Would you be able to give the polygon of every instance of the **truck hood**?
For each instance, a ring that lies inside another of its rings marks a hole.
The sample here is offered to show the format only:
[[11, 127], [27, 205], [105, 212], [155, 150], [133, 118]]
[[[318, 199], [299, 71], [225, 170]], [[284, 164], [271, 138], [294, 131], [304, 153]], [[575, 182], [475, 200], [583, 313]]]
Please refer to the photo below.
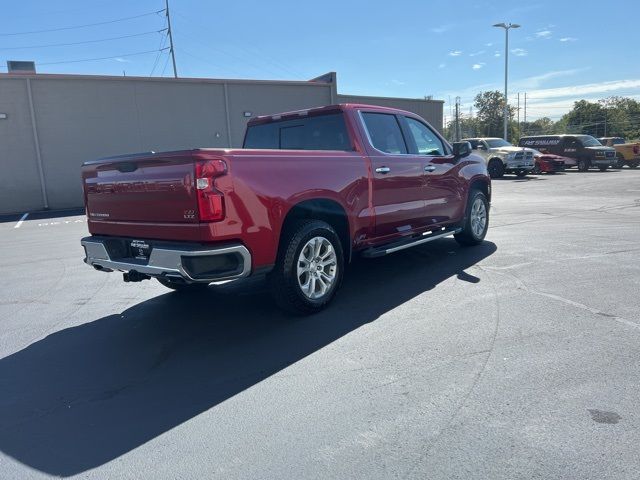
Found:
[[511, 146], [505, 146], [507, 147], [492, 148], [491, 151], [508, 154], [509, 153], [526, 151], [530, 151], [535, 153], [535, 150], [530, 148], [525, 147]]

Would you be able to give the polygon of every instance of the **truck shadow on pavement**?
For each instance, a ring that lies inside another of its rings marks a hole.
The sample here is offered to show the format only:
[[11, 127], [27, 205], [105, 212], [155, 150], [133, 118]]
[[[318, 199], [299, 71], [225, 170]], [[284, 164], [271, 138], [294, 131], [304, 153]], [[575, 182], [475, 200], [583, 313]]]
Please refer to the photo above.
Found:
[[[463, 271], [496, 252], [496, 246], [490, 242], [471, 248], [460, 248], [451, 238], [386, 257], [355, 263], [347, 274], [342, 289], [329, 309], [310, 317], [289, 317], [275, 308], [261, 283], [229, 287], [224, 295], [214, 292], [200, 296], [167, 293], [147, 300], [124, 311], [57, 332], [0, 361], [0, 451], [30, 467], [56, 476], [71, 476], [99, 466], [117, 458], [256, 384], [418, 295], [428, 291], [452, 276], [470, 282], [470, 288], [480, 280]], [[423, 321], [429, 322], [427, 309]]]

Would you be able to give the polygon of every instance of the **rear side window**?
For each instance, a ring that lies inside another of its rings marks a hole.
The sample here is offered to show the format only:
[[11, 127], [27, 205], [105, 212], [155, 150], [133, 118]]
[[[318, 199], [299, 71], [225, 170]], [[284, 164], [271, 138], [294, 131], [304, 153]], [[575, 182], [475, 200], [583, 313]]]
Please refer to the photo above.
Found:
[[372, 144], [376, 149], [389, 154], [407, 154], [407, 148], [396, 116], [391, 114], [371, 113], [362, 112], [362, 116]]
[[352, 150], [343, 115], [342, 113], [303, 117], [299, 119], [276, 121], [248, 126], [244, 144], [244, 148], [266, 149], [326, 150]]

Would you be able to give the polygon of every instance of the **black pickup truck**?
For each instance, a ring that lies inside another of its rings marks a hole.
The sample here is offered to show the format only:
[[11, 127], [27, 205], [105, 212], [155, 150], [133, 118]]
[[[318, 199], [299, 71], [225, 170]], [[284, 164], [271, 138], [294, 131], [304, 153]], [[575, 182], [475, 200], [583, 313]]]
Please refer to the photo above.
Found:
[[614, 166], [617, 162], [615, 149], [603, 146], [597, 139], [589, 135], [545, 135], [541, 136], [529, 136], [520, 138], [518, 146], [532, 148], [543, 152], [576, 159], [577, 166], [579, 171], [586, 171], [591, 167], [596, 167], [601, 171], [606, 171], [608, 167]]

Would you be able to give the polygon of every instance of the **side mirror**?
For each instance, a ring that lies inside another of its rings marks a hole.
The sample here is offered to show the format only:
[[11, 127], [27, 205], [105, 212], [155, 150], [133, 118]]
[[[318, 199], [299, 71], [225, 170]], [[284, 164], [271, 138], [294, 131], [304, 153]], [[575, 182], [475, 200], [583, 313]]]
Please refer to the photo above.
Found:
[[470, 155], [472, 151], [471, 144], [468, 142], [456, 142], [452, 144], [453, 148], [453, 154], [456, 159], [464, 158]]

